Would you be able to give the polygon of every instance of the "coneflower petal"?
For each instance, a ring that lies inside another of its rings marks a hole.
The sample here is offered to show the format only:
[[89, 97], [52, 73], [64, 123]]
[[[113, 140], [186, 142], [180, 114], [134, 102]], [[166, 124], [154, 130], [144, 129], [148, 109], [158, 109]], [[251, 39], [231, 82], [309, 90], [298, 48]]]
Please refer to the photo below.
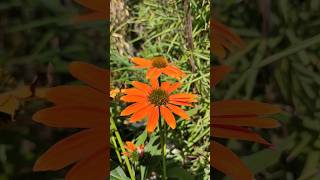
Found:
[[167, 107], [174, 113], [178, 115], [182, 118], [188, 120], [190, 119], [189, 115], [179, 107], [171, 104], [167, 104]]
[[152, 90], [150, 86], [144, 83], [138, 82], [139, 81], [134, 81], [133, 80], [132, 85], [138, 89], [139, 89], [149, 94]]
[[130, 95], [125, 95], [127, 96], [123, 96], [119, 99], [126, 102], [142, 102], [147, 101], [147, 97], [142, 96]]
[[173, 129], [177, 128], [176, 127], [176, 122], [174, 117], [171, 111], [167, 108], [163, 106], [160, 106], [160, 111], [162, 116], [169, 126]]
[[133, 123], [137, 121], [142, 119], [147, 116], [149, 112], [153, 109], [153, 105], [149, 105], [147, 108], [143, 109], [141, 109], [133, 114], [130, 118], [130, 122]]
[[148, 60], [143, 59], [145, 58], [134, 57], [130, 59], [132, 60], [131, 61], [141, 67], [147, 67], [145, 68], [150, 67], [151, 67], [152, 63], [152, 61]]
[[212, 158], [210, 162], [213, 167], [237, 180], [244, 179], [248, 180], [252, 180], [253, 176], [249, 168], [242, 162], [240, 158], [227, 148], [215, 142], [211, 142], [210, 147], [211, 151], [211, 155], [210, 155]]
[[132, 104], [127, 107], [121, 112], [121, 116], [126, 116], [136, 112], [148, 106], [149, 105], [151, 104], [148, 102], [139, 102], [137, 103]]
[[86, 180], [90, 179], [95, 180], [102, 180], [106, 179], [109, 175], [107, 171], [108, 167], [108, 163], [105, 162], [109, 160], [107, 149], [103, 149], [99, 151], [98, 151], [90, 156], [81, 160], [75, 165], [71, 168], [67, 174], [65, 179], [68, 180]]
[[149, 117], [147, 123], [147, 132], [149, 133], [153, 132], [156, 127], [158, 123], [159, 117], [159, 108], [156, 106], [154, 106], [151, 111], [150, 110]]

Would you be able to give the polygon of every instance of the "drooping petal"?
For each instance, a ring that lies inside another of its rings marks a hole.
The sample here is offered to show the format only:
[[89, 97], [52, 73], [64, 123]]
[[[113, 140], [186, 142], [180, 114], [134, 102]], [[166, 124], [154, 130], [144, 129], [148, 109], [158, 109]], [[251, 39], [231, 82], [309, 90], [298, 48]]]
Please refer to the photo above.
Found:
[[153, 109], [153, 105], [148, 105], [145, 109], [141, 109], [133, 114], [130, 118], [130, 122], [133, 123], [146, 117], [151, 110]]
[[193, 107], [194, 106], [190, 104], [185, 102], [178, 101], [174, 101], [170, 100], [169, 103], [172, 104], [176, 105], [185, 106]]
[[280, 108], [276, 106], [268, 104], [255, 101], [243, 100], [225, 100], [221, 101], [213, 102], [213, 109], [212, 114], [213, 116], [234, 115], [263, 115], [274, 114], [282, 112]]
[[176, 94], [170, 95], [170, 98], [173, 99], [186, 99], [184, 98], [188, 99], [192, 99], [197, 98], [197, 95], [193, 94], [181, 93], [180, 94]]
[[156, 71], [158, 69], [153, 67], [149, 69], [146, 74], [146, 79], [150, 79]]
[[124, 94], [131, 95], [144, 96], [148, 95], [146, 92], [136, 88], [129, 88], [131, 89], [126, 89], [124, 93]]
[[182, 118], [188, 120], [190, 119], [189, 115], [179, 107], [171, 104], [167, 104], [167, 107], [174, 113], [178, 115]]
[[231, 151], [218, 143], [215, 142], [211, 142], [210, 146], [211, 152], [210, 150], [211, 155], [210, 155], [212, 159], [210, 160], [211, 165], [220, 171], [231, 177], [235, 180], [253, 180], [253, 175], [248, 167]]
[[90, 21], [104, 20], [108, 19], [109, 16], [110, 15], [105, 12], [92, 12], [88, 13], [80, 15], [74, 17], [73, 19], [75, 23]]
[[109, 82], [109, 73], [108, 71], [88, 63], [80, 62], [72, 62], [69, 67], [70, 73], [76, 78], [86, 83], [90, 86], [102, 92], [103, 93], [110, 93], [107, 90]]
[[211, 117], [213, 124], [227, 125], [240, 126], [250, 127], [263, 128], [274, 128], [279, 127], [280, 124], [275, 120], [270, 118], [266, 118], [248, 117], [233, 117], [229, 118], [225, 117], [213, 117], [215, 116]]
[[157, 78], [154, 78], [150, 79], [150, 81], [152, 89], [157, 89], [159, 87], [159, 83]]
[[163, 90], [167, 91], [168, 93], [168, 88], [170, 88], [170, 86], [171, 86], [169, 82], [161, 82], [161, 87], [159, 87]]
[[250, 141], [259, 143], [261, 144], [270, 145], [272, 145], [260, 136], [259, 135], [248, 130], [247, 131], [243, 131], [235, 129], [220, 128], [215, 126], [212, 127], [214, 128], [211, 128], [212, 133], [214, 137], [225, 138], [232, 139], [236, 139]]
[[156, 127], [158, 123], [159, 117], [159, 108], [156, 106], [155, 106], [150, 110], [147, 123], [147, 128], [146, 128], [148, 133], [149, 133], [153, 132]]
[[167, 108], [163, 106], [160, 106], [160, 111], [162, 116], [169, 126], [173, 129], [175, 129], [176, 125], [176, 122], [174, 117], [171, 111]]
[[69, 171], [66, 176], [66, 180], [105, 180], [109, 176], [108, 171], [108, 163], [106, 163], [109, 159], [108, 154], [109, 154], [106, 149], [103, 149], [98, 151], [90, 156], [82, 160], [72, 167]]
[[143, 102], [147, 101], [147, 97], [132, 95], [125, 95], [127, 96], [123, 96], [119, 99], [126, 102]]
[[231, 70], [232, 69], [228, 66], [223, 65], [219, 66], [213, 67], [210, 69], [211, 77], [212, 75], [211, 81], [210, 83], [214, 86], [216, 86], [218, 82], [220, 82]]
[[37, 171], [58, 170], [63, 168], [83, 158], [83, 157], [87, 157], [102, 148], [107, 148], [106, 139], [106, 132], [103, 130], [91, 129], [87, 129], [89, 130], [84, 130], [60, 141], [54, 145], [37, 160], [33, 169]]
[[46, 94], [45, 97], [50, 101], [56, 104], [57, 105], [80, 105], [96, 107], [106, 108], [106, 104], [107, 100], [106, 95], [92, 88], [85, 86], [67, 85], [63, 85], [65, 86], [59, 86], [51, 88], [48, 89]]
[[131, 61], [135, 63], [137, 65], [141, 67], [146, 67], [144, 68], [151, 67], [152, 63], [152, 61], [148, 60], [143, 59], [145, 58], [134, 57], [130, 59], [132, 60]]
[[157, 68], [155, 68], [154, 72], [150, 77], [151, 81], [153, 79], [158, 79], [162, 72], [162, 70]]
[[148, 102], [140, 102], [132, 104], [127, 107], [121, 112], [121, 116], [126, 116], [136, 112], [147, 107], [150, 103]]
[[171, 93], [181, 86], [181, 83], [177, 82], [178, 83], [173, 84], [167, 88], [167, 93], [170, 94]]
[[136, 81], [134, 81], [133, 80], [132, 85], [138, 89], [139, 89], [147, 93], [148, 94], [152, 91], [151, 87], [148, 85], [147, 84]]
[[33, 119], [34, 121], [42, 123], [52, 127], [57, 127], [78, 128], [84, 128], [97, 127], [106, 125], [107, 118], [106, 111], [105, 109], [101, 108], [99, 109], [90, 107], [80, 106], [56, 106], [44, 109], [37, 112], [33, 115]]
[[108, 4], [107, 1], [103, 0], [75, 0], [75, 1], [83, 6], [93, 10], [104, 12], [106, 12], [108, 8]]

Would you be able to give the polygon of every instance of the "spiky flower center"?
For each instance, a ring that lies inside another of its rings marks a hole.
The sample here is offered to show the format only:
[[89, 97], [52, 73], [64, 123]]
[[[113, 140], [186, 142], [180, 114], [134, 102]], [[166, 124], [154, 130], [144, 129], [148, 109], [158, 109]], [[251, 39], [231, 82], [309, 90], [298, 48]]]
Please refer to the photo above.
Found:
[[152, 60], [152, 66], [158, 68], [163, 68], [167, 67], [168, 63], [167, 59], [162, 56], [158, 56], [160, 57], [154, 57]]
[[159, 106], [167, 104], [169, 100], [169, 96], [167, 92], [161, 89], [156, 89], [154, 90], [153, 90], [149, 96], [149, 102], [154, 105]]

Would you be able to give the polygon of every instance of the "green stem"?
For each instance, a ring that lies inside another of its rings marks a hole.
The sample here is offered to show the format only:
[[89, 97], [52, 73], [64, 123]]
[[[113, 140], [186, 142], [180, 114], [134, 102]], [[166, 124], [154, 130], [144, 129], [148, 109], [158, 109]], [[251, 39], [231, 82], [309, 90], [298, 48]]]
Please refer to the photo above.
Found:
[[162, 174], [162, 180], [167, 180], [166, 163], [166, 133], [167, 135], [166, 125], [161, 117], [160, 118], [159, 122], [160, 138], [161, 151], [162, 157], [162, 169], [163, 167]]
[[119, 151], [118, 144], [117, 146], [116, 140], [114, 136], [113, 137], [112, 135], [111, 140], [115, 148], [116, 153], [119, 161], [121, 165], [123, 163], [122, 160], [121, 155]]
[[[116, 125], [113, 119], [111, 117], [110, 120], [111, 128], [115, 134], [117, 140], [119, 144], [122, 151], [122, 152], [126, 152], [125, 151], [124, 145], [119, 132], [117, 129]], [[131, 180], [135, 180], [135, 176], [133, 171], [132, 168], [132, 167], [128, 158], [129, 157], [125, 157], [125, 163], [127, 167], [129, 174], [131, 178]]]

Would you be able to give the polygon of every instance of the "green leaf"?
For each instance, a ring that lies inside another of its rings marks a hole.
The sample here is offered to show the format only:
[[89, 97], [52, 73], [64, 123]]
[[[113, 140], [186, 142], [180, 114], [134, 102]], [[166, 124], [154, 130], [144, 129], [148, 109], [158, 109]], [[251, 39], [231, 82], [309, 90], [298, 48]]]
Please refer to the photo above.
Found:
[[122, 168], [120, 167], [118, 167], [114, 169], [110, 172], [110, 180], [130, 180], [130, 178], [126, 176], [126, 175]]

